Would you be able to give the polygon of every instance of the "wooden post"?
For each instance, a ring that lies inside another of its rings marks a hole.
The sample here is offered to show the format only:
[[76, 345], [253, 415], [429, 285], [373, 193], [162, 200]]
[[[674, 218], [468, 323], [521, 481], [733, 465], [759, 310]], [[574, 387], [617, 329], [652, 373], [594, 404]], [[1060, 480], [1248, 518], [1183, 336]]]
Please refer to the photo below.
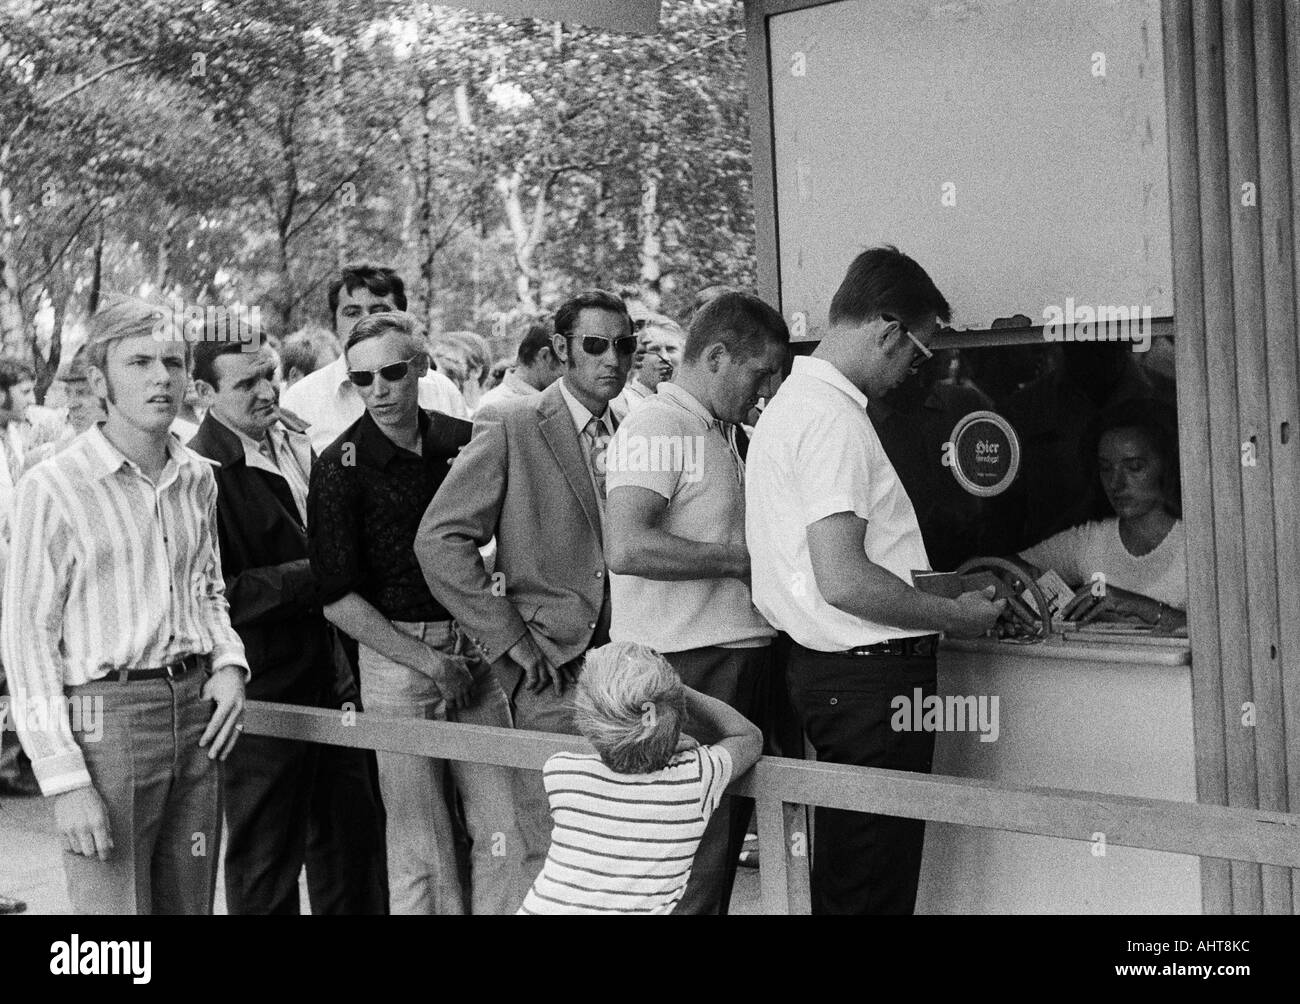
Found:
[[[1198, 173], [1196, 88], [1191, 9], [1179, 0], [1163, 0], [1163, 43], [1169, 160], [1174, 297], [1177, 334], [1175, 341], [1184, 521], [1189, 540], [1215, 540], [1215, 521], [1212, 485], [1216, 476], [1215, 465], [1203, 463], [1210, 454], [1210, 386], [1207, 368], [1201, 244], [1200, 186]], [[1214, 547], [1188, 548], [1189, 622], [1192, 650], [1193, 720], [1198, 801], [1227, 805], [1223, 695], [1220, 684], [1220, 641], [1216, 557]], [[1207, 915], [1232, 913], [1230, 866], [1224, 859], [1201, 858], [1202, 908]]]
[[[1213, 506], [1220, 635], [1220, 666], [1223, 697], [1228, 805], [1253, 808], [1257, 799], [1254, 732], [1241, 726], [1242, 707], [1253, 699], [1250, 675], [1249, 638], [1240, 628], [1248, 623], [1241, 486], [1242, 450], [1238, 427], [1234, 305], [1229, 210], [1230, 187], [1224, 78], [1222, 7], [1217, 1], [1198, 6], [1194, 24], [1194, 64], [1196, 76], [1197, 140], [1207, 367], [1215, 391], [1209, 396]], [[1256, 913], [1263, 907], [1259, 868], [1234, 861], [1231, 867], [1234, 912]]]
[[[1237, 356], [1237, 405], [1242, 451], [1253, 445], [1257, 463], [1242, 466], [1243, 551], [1245, 556], [1250, 697], [1255, 723], [1240, 722], [1237, 729], [1253, 731], [1257, 785], [1255, 806], [1285, 810], [1285, 741], [1281, 731], [1282, 695], [1278, 657], [1277, 566], [1272, 520], [1272, 444], [1268, 420], [1269, 368], [1265, 330], [1260, 222], [1259, 128], [1256, 117], [1252, 0], [1225, 0], [1223, 30], [1229, 178], [1227, 190], [1231, 239], [1231, 272], [1236, 324], [1232, 332]], [[1290, 912], [1290, 878], [1276, 869], [1263, 870], [1261, 908], [1267, 913]], [[1256, 187], [1253, 202], [1247, 185]]]
[[[1295, 713], [1300, 690], [1293, 681], [1288, 689], [1283, 668], [1300, 666], [1300, 509], [1293, 495], [1300, 484], [1300, 418], [1297, 395], [1300, 366], [1297, 356], [1293, 228], [1295, 207], [1288, 130], [1285, 36], [1282, 5], [1278, 0], [1257, 0], [1254, 13], [1260, 178], [1259, 216], [1262, 245], [1262, 272], [1269, 401], [1267, 421], [1273, 459], [1271, 488], [1276, 569], [1275, 585], [1278, 607], [1277, 642], [1271, 649], [1272, 699], [1277, 702], [1268, 708], [1269, 731], [1262, 733], [1258, 745], [1261, 757], [1275, 758], [1270, 767], [1277, 777], [1267, 788], [1273, 801], [1261, 801], [1261, 806], [1282, 810], [1300, 808], [1295, 787], [1300, 750], [1294, 741], [1287, 747], [1285, 736], [1300, 725]], [[1300, 874], [1286, 874], [1272, 881], [1265, 868], [1265, 905], [1269, 912], [1292, 914]], [[1278, 891], [1270, 901], [1270, 881], [1277, 882]]]

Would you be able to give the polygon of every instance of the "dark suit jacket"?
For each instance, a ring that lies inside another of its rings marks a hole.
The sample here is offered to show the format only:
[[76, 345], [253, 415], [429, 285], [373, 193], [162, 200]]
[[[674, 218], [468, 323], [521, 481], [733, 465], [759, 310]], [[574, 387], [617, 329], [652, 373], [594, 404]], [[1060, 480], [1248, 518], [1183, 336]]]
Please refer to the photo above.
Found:
[[[490, 406], [476, 414], [473, 437], [458, 457], [425, 514], [414, 547], [433, 595], [448, 609], [489, 661], [496, 661], [528, 631], [552, 665], [561, 665], [583, 654], [591, 641], [604, 599], [607, 573], [598, 505], [580, 439], [557, 381], [544, 392]], [[496, 580], [487, 572], [478, 550], [496, 536]]]
[[[233, 431], [208, 414], [188, 446], [216, 463], [218, 539], [231, 621], [243, 641], [252, 676], [247, 691], [248, 698], [320, 705], [330, 696], [336, 671], [333, 630], [321, 613], [317, 587], [308, 562], [306, 533], [286, 480], [246, 464], [242, 443]], [[305, 436], [289, 434], [296, 453], [311, 460], [310, 445]]]

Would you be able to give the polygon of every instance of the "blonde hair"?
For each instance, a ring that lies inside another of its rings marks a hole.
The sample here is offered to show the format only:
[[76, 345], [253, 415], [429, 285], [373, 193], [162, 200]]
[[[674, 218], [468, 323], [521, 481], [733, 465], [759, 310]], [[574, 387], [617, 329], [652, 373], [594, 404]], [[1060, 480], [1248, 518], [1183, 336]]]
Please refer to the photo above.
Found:
[[675, 670], [657, 651], [644, 645], [621, 642], [608, 644], [588, 652], [578, 683], [575, 705], [577, 727], [596, 749], [606, 766], [619, 773], [642, 774], [663, 769], [676, 751], [685, 712], [684, 685]]

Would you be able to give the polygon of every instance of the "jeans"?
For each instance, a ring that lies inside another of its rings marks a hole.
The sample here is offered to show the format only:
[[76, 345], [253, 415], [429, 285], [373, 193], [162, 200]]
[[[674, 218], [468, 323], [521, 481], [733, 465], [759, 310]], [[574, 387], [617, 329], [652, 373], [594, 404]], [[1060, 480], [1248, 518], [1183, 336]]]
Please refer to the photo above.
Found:
[[[512, 914], [522, 901], [520, 872], [524, 848], [515, 820], [511, 773], [506, 767], [458, 762], [378, 751], [380, 791], [387, 811], [387, 854], [391, 914], [463, 914], [466, 908], [458, 873], [453, 822], [444, 792], [445, 771], [449, 768], [463, 804], [470, 843], [471, 903], [473, 914]], [[433, 680], [360, 644], [359, 648], [362, 700], [367, 714], [512, 727], [507, 699], [489, 665], [480, 661], [473, 667], [472, 705], [449, 712]], [[463, 636], [453, 622], [394, 623], [395, 628], [442, 652], [459, 653], [465, 649]]]
[[[685, 685], [699, 692], [722, 701], [743, 714], [758, 725], [767, 719], [767, 696], [772, 668], [772, 645], [752, 648], [707, 647], [663, 654]], [[683, 897], [674, 910], [675, 914], [727, 915], [739, 858], [747, 828], [753, 813], [753, 800], [729, 795], [723, 798], [710, 819], [695, 855], [692, 871]], [[713, 739], [696, 735], [702, 743]], [[689, 721], [683, 731], [691, 732]]]
[[210, 914], [219, 848], [220, 792], [218, 763], [198, 743], [215, 706], [200, 696], [208, 675], [199, 669], [175, 681], [167, 679], [121, 682], [114, 676], [67, 689], [68, 696], [84, 701], [102, 700], [102, 735], [75, 733], [94, 787], [105, 803], [114, 847], [107, 862], [65, 851], [63, 859], [73, 914]]
[[[788, 677], [791, 696], [819, 761], [927, 773], [931, 770], [935, 736], [934, 731], [895, 731], [891, 726], [893, 698], [902, 694], [910, 699], [915, 688], [920, 688], [924, 698], [936, 693], [936, 663], [934, 657], [854, 656], [812, 651], [795, 644], [791, 653]], [[920, 871], [924, 832], [924, 820], [823, 808], [816, 808], [812, 870], [812, 905], [814, 914], [877, 914], [910, 915], [914, 910]]]

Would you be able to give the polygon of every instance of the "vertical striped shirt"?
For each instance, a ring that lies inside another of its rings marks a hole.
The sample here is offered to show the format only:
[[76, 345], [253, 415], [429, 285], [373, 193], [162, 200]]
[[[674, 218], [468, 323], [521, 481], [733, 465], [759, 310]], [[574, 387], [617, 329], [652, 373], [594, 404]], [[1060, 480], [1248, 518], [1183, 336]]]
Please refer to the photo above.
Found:
[[729, 784], [733, 768], [729, 752], [722, 746], [704, 746], [676, 754], [665, 768], [649, 774], [620, 774], [607, 767], [596, 754], [559, 753], [550, 757], [542, 770], [554, 824], [548, 858], [518, 913], [522, 914], [670, 914], [683, 895], [706, 824]]
[[91, 783], [65, 711], [49, 714], [63, 700], [64, 688], [105, 677], [112, 669], [162, 666], [192, 654], [211, 654], [214, 667], [233, 665], [248, 670], [242, 643], [230, 624], [217, 546], [215, 478], [209, 463], [171, 438], [168, 443], [169, 460], [155, 485], [94, 426], [76, 438], [64, 451], [32, 469], [18, 484], [10, 559], [6, 573], [0, 629], [0, 647], [16, 709], [44, 708], [45, 716], [17, 716], [18, 732], [45, 795], [52, 795]]

